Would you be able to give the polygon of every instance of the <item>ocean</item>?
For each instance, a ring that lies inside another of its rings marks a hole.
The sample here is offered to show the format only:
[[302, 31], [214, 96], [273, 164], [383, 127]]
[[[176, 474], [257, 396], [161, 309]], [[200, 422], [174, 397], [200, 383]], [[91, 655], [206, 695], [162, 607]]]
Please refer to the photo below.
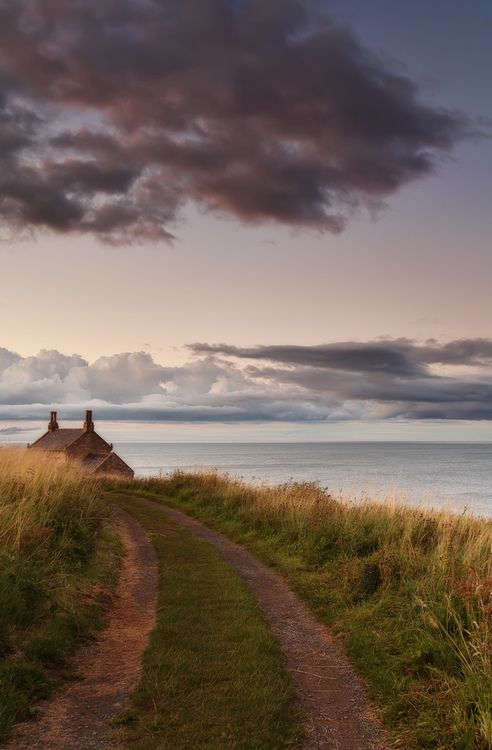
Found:
[[438, 508], [445, 508], [492, 517], [492, 443], [411, 443], [389, 442], [354, 443], [143, 443], [121, 442], [114, 445], [116, 450], [135, 470], [137, 476], [165, 474], [175, 469], [192, 470], [213, 468], [248, 481], [273, 483], [298, 482], [315, 482], [335, 495], [346, 495], [357, 498], [368, 496], [377, 499], [395, 498], [404, 502]]

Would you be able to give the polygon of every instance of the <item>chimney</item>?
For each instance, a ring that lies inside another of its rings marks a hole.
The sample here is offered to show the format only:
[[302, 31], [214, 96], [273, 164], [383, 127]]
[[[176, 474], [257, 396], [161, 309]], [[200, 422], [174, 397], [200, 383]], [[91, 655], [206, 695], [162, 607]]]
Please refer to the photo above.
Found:
[[51, 411], [50, 414], [50, 421], [48, 425], [48, 431], [52, 432], [56, 430], [60, 427], [59, 426], [57, 422], [57, 412], [55, 411]]
[[83, 428], [85, 432], [94, 432], [94, 423], [92, 419], [92, 410], [86, 410], [86, 414], [85, 421], [83, 425]]

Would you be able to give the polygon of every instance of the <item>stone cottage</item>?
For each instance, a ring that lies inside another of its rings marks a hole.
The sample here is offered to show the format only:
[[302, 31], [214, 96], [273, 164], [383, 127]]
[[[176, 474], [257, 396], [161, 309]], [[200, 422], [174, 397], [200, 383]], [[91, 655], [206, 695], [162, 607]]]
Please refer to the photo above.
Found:
[[47, 432], [28, 448], [40, 450], [53, 454], [53, 457], [76, 461], [90, 475], [99, 477], [110, 476], [126, 479], [133, 479], [134, 472], [113, 450], [113, 445], [106, 442], [95, 430], [91, 410], [87, 410], [85, 420], [82, 428], [59, 428], [56, 412], [52, 411]]

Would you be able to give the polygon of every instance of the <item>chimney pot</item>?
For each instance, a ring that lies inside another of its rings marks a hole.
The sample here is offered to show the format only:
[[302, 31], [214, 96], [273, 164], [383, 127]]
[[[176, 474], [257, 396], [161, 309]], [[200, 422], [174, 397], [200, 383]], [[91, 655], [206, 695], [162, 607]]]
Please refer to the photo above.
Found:
[[48, 431], [54, 431], [58, 429], [59, 427], [57, 421], [57, 412], [55, 411], [51, 411], [50, 414], [50, 421], [48, 425]]
[[92, 410], [86, 410], [86, 414], [85, 421], [83, 427], [84, 431], [87, 432], [94, 432], [94, 423], [92, 417]]

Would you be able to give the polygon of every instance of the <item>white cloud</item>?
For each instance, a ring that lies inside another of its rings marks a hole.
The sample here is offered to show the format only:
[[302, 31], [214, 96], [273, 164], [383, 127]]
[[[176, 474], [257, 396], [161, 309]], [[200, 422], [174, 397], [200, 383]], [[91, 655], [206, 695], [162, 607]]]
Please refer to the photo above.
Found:
[[[194, 348], [195, 357], [181, 367], [164, 367], [145, 352], [128, 352], [102, 357], [91, 364], [77, 354], [67, 356], [55, 350], [43, 350], [37, 356], [24, 357], [0, 348], [0, 419], [44, 419], [51, 408], [58, 408], [62, 418], [79, 419], [84, 407], [93, 407], [99, 418], [120, 420], [229, 422], [284, 421], [296, 422], [398, 419], [430, 420], [435, 419], [492, 420], [492, 389], [490, 382], [492, 363], [492, 346], [487, 341], [457, 342], [441, 346], [434, 343], [424, 346], [401, 340], [385, 340], [383, 347], [380, 343], [331, 345], [323, 347], [267, 347], [244, 350], [234, 347], [201, 345]], [[456, 372], [437, 374], [433, 363], [451, 360]]]
[[165, 368], [155, 363], [149, 354], [142, 352], [133, 352], [101, 357], [92, 364], [73, 368], [68, 374], [67, 383], [86, 393], [88, 398], [100, 399], [117, 404], [138, 401], [148, 394], [166, 393], [162, 385], [165, 378]]

